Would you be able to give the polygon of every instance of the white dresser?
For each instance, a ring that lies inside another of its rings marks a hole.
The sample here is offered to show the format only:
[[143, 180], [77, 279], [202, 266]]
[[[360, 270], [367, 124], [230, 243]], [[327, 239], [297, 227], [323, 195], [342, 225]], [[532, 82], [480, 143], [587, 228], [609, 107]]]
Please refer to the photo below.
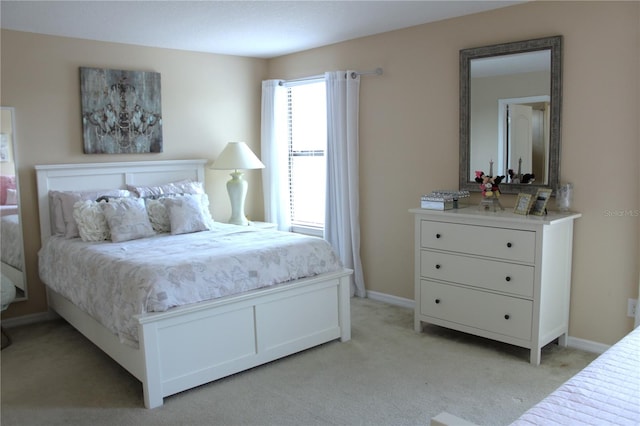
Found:
[[568, 328], [572, 256], [573, 222], [582, 215], [575, 213], [550, 213], [545, 216], [526, 216], [514, 214], [510, 211], [492, 212], [471, 207], [444, 211], [417, 209], [409, 210], [415, 217], [415, 312], [414, 325], [416, 332], [422, 332], [422, 321], [530, 349], [530, 363], [540, 365], [540, 348], [559, 337], [559, 345], [565, 346]]

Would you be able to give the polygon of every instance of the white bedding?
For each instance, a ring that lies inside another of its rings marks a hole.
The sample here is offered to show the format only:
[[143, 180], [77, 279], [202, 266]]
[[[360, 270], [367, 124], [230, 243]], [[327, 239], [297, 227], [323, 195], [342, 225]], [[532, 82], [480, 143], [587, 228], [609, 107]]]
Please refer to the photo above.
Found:
[[71, 301], [120, 337], [122, 341], [137, 341], [137, 330], [134, 315], [150, 312], [161, 312], [173, 307], [221, 297], [292, 280], [338, 270], [343, 266], [328, 243], [323, 239], [284, 232], [263, 230], [216, 223], [213, 230], [181, 235], [159, 234], [153, 237], [119, 243], [109, 242], [82, 242], [79, 238], [67, 239], [55, 236], [48, 239], [39, 253], [39, 274], [44, 283]]
[[640, 327], [636, 329], [604, 353], [547, 397], [522, 415], [513, 425], [640, 425]]
[[18, 213], [18, 206], [16, 205], [0, 205], [0, 216], [15, 215]]
[[1, 217], [0, 230], [1, 234], [0, 241], [0, 255], [3, 262], [19, 270], [23, 270], [22, 245], [21, 229], [20, 226], [19, 217], [16, 213], [12, 215], [4, 216]]

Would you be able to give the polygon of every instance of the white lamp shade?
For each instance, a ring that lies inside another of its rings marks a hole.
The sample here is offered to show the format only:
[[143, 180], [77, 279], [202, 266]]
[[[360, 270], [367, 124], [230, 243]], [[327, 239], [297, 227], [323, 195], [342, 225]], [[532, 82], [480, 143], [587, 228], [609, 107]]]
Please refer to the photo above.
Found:
[[228, 170], [249, 169], [258, 169], [265, 168], [265, 166], [245, 143], [246, 142], [229, 142], [210, 168], [215, 169]]

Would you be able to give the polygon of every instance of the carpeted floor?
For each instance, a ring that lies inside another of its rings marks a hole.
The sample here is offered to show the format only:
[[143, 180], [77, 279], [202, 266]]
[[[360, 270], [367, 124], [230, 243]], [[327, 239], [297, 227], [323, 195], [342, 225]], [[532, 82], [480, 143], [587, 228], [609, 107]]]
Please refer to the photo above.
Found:
[[594, 359], [597, 355], [552, 344], [544, 348], [540, 367], [530, 366], [528, 350], [428, 325], [422, 334], [413, 333], [413, 310], [364, 299], [352, 299], [352, 341], [343, 343], [335, 341], [260, 367], [166, 398], [164, 406], [151, 410], [143, 409], [141, 384], [66, 323], [60, 320], [8, 329], [14, 343], [1, 352], [1, 426], [56, 425], [392, 425], [428, 425], [430, 418], [444, 411], [480, 425], [506, 425]]

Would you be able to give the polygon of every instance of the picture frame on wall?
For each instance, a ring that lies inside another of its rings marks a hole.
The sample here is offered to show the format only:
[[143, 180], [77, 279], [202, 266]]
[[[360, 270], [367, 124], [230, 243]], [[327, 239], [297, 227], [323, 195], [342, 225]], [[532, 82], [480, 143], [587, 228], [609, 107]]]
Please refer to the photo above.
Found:
[[535, 197], [532, 204], [531, 210], [531, 214], [541, 216], [547, 213], [546, 207], [550, 198], [551, 198], [552, 190], [547, 188], [542, 188], [537, 190]]
[[517, 199], [514, 209], [514, 213], [524, 215], [528, 215], [530, 210], [531, 202], [533, 197], [532, 194], [523, 193], [519, 193]]
[[80, 67], [81, 101], [84, 153], [91, 154], [159, 153], [163, 151], [163, 138], [161, 100], [161, 77], [159, 72], [118, 70]]

